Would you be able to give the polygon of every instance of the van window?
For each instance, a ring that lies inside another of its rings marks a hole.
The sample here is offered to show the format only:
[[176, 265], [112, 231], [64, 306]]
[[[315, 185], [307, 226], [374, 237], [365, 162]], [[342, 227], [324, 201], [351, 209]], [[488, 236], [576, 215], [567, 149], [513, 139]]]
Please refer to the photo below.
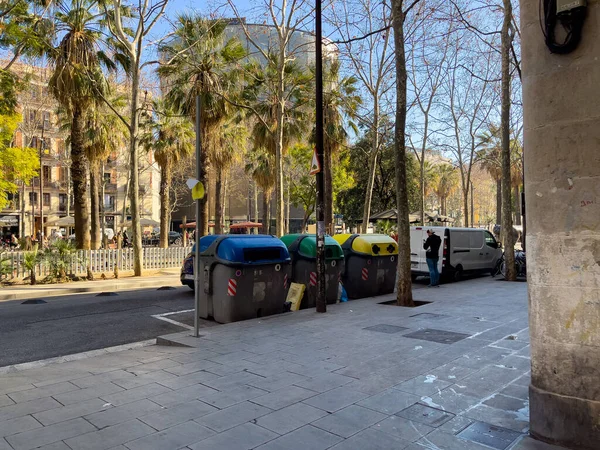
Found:
[[479, 249], [483, 247], [484, 238], [483, 237], [483, 233], [476, 231], [474, 231], [469, 233], [470, 248], [477, 249]]
[[451, 231], [451, 238], [452, 246], [455, 248], [467, 249], [470, 248], [469, 232], [461, 231]]
[[494, 237], [490, 232], [486, 231], [485, 232], [485, 241], [487, 246], [494, 248], [498, 248], [497, 243], [497, 242]]

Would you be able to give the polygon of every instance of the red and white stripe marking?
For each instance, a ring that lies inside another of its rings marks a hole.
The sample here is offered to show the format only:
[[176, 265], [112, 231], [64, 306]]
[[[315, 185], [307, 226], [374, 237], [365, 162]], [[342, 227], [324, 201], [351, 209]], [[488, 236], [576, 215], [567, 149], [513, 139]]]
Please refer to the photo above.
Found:
[[312, 272], [310, 273], [309, 282], [310, 286], [314, 286], [313, 287], [317, 285], [317, 276], [316, 272]]
[[237, 281], [234, 279], [229, 279], [228, 284], [228, 290], [227, 292], [228, 296], [235, 296], [237, 291]]
[[288, 278], [287, 274], [284, 275], [284, 279], [283, 286], [284, 284], [284, 289], [287, 289], [288, 283]]
[[363, 267], [361, 275], [362, 279], [362, 280], [367, 281], [368, 279], [368, 269]]

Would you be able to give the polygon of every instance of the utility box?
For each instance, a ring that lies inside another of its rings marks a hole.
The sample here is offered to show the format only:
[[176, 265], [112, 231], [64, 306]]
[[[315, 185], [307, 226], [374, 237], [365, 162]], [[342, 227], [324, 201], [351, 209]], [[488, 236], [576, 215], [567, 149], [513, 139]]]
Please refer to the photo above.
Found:
[[[291, 280], [296, 283], [304, 284], [306, 287], [304, 296], [302, 300], [300, 308], [302, 309], [315, 307], [317, 294], [316, 253], [317, 249], [316, 244], [316, 236], [305, 234], [292, 234], [281, 237], [281, 239], [288, 248], [292, 262], [292, 271]], [[332, 237], [325, 235], [325, 249], [326, 269], [325, 273], [326, 283], [326, 298], [327, 304], [333, 304], [337, 302], [340, 277], [344, 269], [344, 255], [342, 249]]]
[[256, 235], [214, 235], [200, 238], [200, 296], [199, 317], [204, 318], [212, 317], [216, 322], [227, 323], [276, 314], [283, 312], [291, 269], [291, 260], [286, 246], [278, 239], [272, 236]]
[[343, 234], [334, 236], [335, 240], [340, 244], [344, 252], [345, 260], [345, 269], [342, 275], [342, 281], [349, 299], [355, 299], [393, 293], [396, 279], [398, 246], [395, 240], [387, 235], [379, 234]]

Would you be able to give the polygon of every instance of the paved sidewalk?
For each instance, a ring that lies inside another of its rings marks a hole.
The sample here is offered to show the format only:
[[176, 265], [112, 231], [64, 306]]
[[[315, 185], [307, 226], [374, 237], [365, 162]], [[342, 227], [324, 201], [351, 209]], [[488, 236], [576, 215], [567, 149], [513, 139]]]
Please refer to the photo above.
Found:
[[112, 273], [109, 274], [110, 278], [103, 281], [97, 273], [94, 281], [82, 281], [53, 284], [23, 285], [19, 285], [0, 287], [0, 302], [5, 301], [43, 298], [90, 292], [111, 292], [167, 286], [181, 286], [179, 278], [180, 269], [161, 269], [159, 270], [147, 271], [147, 275], [140, 277], [134, 277], [131, 275], [123, 275], [118, 279], [112, 278]]
[[184, 332], [164, 338], [194, 347], [153, 346], [0, 375], [0, 450], [42, 448], [47, 450], [92, 449], [168, 450], [173, 449], [213, 450], [406, 449], [507, 449], [548, 450], [557, 448], [527, 438], [528, 418], [529, 350], [526, 289], [525, 283], [506, 283], [488, 277], [415, 292], [417, 299], [433, 302], [414, 309], [377, 304], [392, 296], [361, 300], [330, 306], [326, 315], [309, 310], [206, 329], [198, 340]]

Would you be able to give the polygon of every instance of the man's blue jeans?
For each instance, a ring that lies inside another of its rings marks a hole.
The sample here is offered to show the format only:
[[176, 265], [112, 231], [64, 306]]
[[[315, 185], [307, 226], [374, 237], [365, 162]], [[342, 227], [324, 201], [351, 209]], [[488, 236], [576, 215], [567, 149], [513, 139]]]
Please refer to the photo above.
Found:
[[426, 258], [427, 263], [430, 275], [430, 285], [435, 286], [437, 286], [439, 283], [440, 276], [438, 268], [438, 264], [439, 258]]

